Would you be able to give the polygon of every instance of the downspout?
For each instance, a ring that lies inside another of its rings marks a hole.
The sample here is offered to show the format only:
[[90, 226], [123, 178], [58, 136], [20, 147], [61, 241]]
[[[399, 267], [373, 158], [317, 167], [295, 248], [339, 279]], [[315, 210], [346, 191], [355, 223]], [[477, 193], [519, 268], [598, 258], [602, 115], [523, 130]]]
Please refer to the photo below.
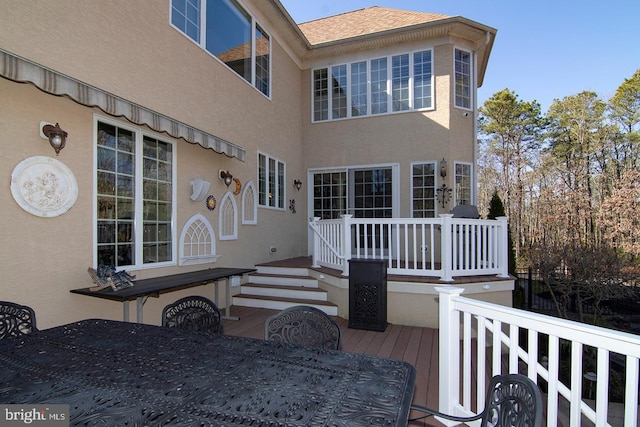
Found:
[[474, 168], [473, 172], [474, 178], [473, 180], [474, 184], [473, 199], [472, 204], [477, 206], [478, 200], [478, 188], [477, 190], [478, 182], [477, 178], [478, 176], [477, 164], [478, 154], [478, 125], [477, 127], [478, 119], [478, 99], [477, 95], [478, 91], [478, 52], [489, 44], [491, 36], [489, 31], [485, 31], [485, 41], [480, 47], [474, 50], [474, 71], [473, 76], [474, 82], [473, 86], [474, 90], [474, 100], [475, 106], [473, 112], [473, 124], [474, 128], [473, 132], [474, 148]]

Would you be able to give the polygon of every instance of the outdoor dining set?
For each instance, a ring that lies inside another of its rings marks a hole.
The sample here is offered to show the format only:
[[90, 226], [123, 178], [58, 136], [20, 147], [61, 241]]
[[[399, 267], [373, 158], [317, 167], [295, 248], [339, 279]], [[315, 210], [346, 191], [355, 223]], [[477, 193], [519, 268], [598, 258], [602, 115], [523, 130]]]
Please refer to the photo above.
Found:
[[200, 296], [186, 296], [164, 307], [160, 326], [122, 321], [89, 319], [47, 329], [38, 330], [35, 311], [27, 306], [0, 300], [0, 404], [22, 412], [5, 411], [6, 416], [24, 416], [32, 407], [45, 414], [45, 407], [64, 404], [66, 425], [131, 425], [148, 426], [165, 425], [340, 426], [407, 426], [411, 421], [431, 414], [460, 422], [478, 419], [498, 425], [540, 425], [542, 407], [540, 391], [525, 375], [496, 376], [491, 380], [485, 411], [472, 418], [452, 417], [412, 403], [416, 374], [415, 367], [405, 361], [341, 351], [341, 329], [334, 319], [314, 307], [296, 306], [277, 312], [266, 320], [264, 339], [224, 335], [224, 316], [213, 300]]

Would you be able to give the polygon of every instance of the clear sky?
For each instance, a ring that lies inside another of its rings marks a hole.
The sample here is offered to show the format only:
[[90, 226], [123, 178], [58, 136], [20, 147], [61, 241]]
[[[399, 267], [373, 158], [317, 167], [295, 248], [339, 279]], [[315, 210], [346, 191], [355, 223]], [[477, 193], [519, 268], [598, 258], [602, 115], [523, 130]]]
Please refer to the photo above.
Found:
[[523, 101], [538, 101], [545, 113], [554, 100], [577, 94], [586, 90], [595, 91], [604, 101], [614, 95], [617, 88], [640, 67], [640, 0], [395, 0], [280, 0], [294, 20], [299, 23], [367, 7], [377, 6], [424, 12], [440, 13], [452, 16], [461, 16], [497, 29], [497, 35], [491, 54], [483, 85], [478, 92], [478, 106], [499, 90], [509, 88]]

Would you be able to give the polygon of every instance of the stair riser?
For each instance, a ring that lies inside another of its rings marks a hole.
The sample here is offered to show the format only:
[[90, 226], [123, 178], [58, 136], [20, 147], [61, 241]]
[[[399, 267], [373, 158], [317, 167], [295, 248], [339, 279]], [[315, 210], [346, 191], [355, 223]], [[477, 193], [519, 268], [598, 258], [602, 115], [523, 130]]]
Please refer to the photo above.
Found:
[[281, 275], [285, 276], [289, 275], [298, 276], [307, 276], [309, 271], [305, 268], [295, 268], [279, 267], [261, 266], [257, 266], [257, 273], [262, 274]]
[[[299, 304], [289, 302], [273, 300], [256, 300], [248, 298], [243, 298], [233, 297], [233, 305], [248, 307], [278, 310], [282, 310]], [[329, 307], [321, 305], [315, 305], [311, 303], [306, 305], [314, 306], [331, 316], [337, 316], [337, 307]]]
[[321, 291], [307, 291], [299, 289], [282, 289], [266, 288], [248, 285], [242, 285], [242, 293], [247, 294], [272, 297], [304, 299], [322, 301], [327, 301], [327, 292]]
[[275, 277], [268, 276], [250, 275], [249, 279], [252, 283], [288, 286], [302, 287], [315, 288], [319, 287], [317, 279], [309, 278], [292, 277], [290, 278], [285, 276]]

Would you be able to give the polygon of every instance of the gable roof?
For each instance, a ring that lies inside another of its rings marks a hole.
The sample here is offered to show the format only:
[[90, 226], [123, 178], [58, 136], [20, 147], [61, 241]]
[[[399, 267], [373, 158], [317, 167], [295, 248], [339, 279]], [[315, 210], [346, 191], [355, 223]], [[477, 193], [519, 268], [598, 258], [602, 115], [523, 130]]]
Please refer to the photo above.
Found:
[[298, 24], [300, 29], [312, 46], [320, 44], [333, 42], [371, 34], [378, 33], [450, 18], [450, 16], [440, 14], [408, 11], [374, 6]]

